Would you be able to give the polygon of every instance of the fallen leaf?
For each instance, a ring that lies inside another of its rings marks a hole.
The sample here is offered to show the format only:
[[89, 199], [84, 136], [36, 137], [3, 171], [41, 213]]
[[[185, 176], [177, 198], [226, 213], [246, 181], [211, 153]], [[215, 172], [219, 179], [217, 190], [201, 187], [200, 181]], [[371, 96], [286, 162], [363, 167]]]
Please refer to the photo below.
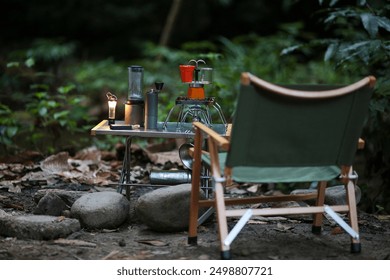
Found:
[[83, 163], [76, 167], [76, 171], [77, 170], [81, 172], [86, 173], [90, 171], [90, 168], [88, 164]]
[[1, 179], [4, 180], [13, 180], [18, 178], [19, 176], [15, 173], [9, 170], [1, 170], [0, 175], [1, 173]]
[[94, 243], [84, 241], [80, 240], [70, 239], [65, 239], [61, 238], [53, 241], [55, 242], [53, 243], [61, 245], [75, 246], [88, 247], [96, 247], [96, 244]]
[[57, 217], [56, 221], [59, 222], [63, 222], [61, 221], [65, 220], [66, 217], [64, 216], [60, 216], [58, 217]]
[[378, 220], [382, 221], [385, 221], [390, 220], [390, 215], [377, 215], [375, 216]]
[[108, 179], [110, 176], [111, 178], [112, 172], [102, 171], [104, 172], [98, 172], [96, 175], [96, 176], [101, 178], [104, 179]]
[[8, 189], [13, 187], [15, 182], [16, 184], [20, 183], [20, 181], [16, 181], [12, 180], [13, 181], [1, 181], [0, 184], [0, 189], [3, 188]]
[[280, 223], [277, 223], [277, 226], [276, 230], [279, 231], [280, 231], [284, 232], [289, 230], [293, 228], [292, 226], [284, 225]]
[[231, 194], [238, 194], [236, 195], [246, 194], [247, 192], [246, 190], [237, 188], [233, 188], [229, 190]]
[[258, 187], [258, 185], [254, 185], [252, 186], [247, 188], [247, 191], [251, 193], [256, 193], [258, 190], [259, 185]]
[[60, 153], [53, 155], [50, 156], [43, 160], [40, 164], [41, 169], [46, 173], [53, 174], [57, 174], [65, 172], [70, 170], [70, 166], [68, 162], [69, 156], [70, 155], [66, 152], [60, 152]]
[[198, 259], [199, 260], [208, 260], [212, 259], [210, 255], [204, 254], [203, 254], [199, 256]]
[[102, 229], [102, 232], [105, 233], [117, 232], [120, 230], [118, 229]]
[[161, 152], [153, 154], [151, 161], [155, 164], [159, 164], [164, 165], [165, 163], [171, 161], [169, 162], [175, 163], [182, 164], [179, 154], [177, 150], [172, 150], [174, 151], [165, 152]]
[[24, 206], [22, 204], [16, 203], [10, 203], [8, 204], [4, 204], [4, 206], [2, 207], [6, 208], [10, 208], [18, 210], [22, 210], [20, 211], [24, 210]]
[[134, 260], [135, 258], [131, 256], [126, 253], [115, 250], [115, 251], [110, 252], [110, 253], [101, 259], [105, 260]]
[[0, 171], [8, 169], [8, 165], [4, 163], [0, 163]]
[[13, 186], [11, 186], [8, 188], [8, 192], [15, 193], [21, 193], [22, 191], [20, 186], [19, 185], [15, 186], [11, 185]]
[[263, 221], [256, 220], [258, 221], [254, 220], [250, 220], [249, 219], [248, 224], [269, 224], [267, 222]]
[[343, 234], [344, 232], [342, 228], [340, 227], [334, 227], [331, 232], [332, 235]]
[[168, 244], [162, 241], [158, 240], [137, 240], [136, 242], [148, 245], [157, 246], [155, 247], [160, 247], [167, 246]]
[[172, 252], [169, 250], [154, 250], [151, 252], [155, 255], [164, 255], [169, 254]]
[[88, 147], [76, 153], [75, 157], [73, 158], [81, 160], [87, 160], [95, 162], [99, 162], [101, 159], [101, 151], [99, 150], [95, 147]]
[[211, 231], [206, 227], [202, 225], [201, 224], [198, 228], [198, 232], [203, 233]]
[[18, 173], [22, 173], [25, 168], [26, 167], [22, 164], [11, 164], [10, 167], [12, 171]]

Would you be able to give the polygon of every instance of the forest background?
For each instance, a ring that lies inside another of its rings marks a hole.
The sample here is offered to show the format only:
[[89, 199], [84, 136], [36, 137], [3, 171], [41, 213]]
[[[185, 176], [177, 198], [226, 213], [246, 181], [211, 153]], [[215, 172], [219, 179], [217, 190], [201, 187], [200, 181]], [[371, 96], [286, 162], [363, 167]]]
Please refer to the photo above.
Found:
[[15, 0], [1, 0], [3, 14], [0, 18], [0, 162], [6, 162], [13, 155], [28, 151], [34, 151], [46, 156], [61, 151], [73, 152], [92, 145], [109, 150], [124, 139], [116, 137], [90, 137], [90, 129], [101, 120], [107, 118], [107, 105], [106, 92], [110, 91], [118, 97], [118, 118], [122, 120], [128, 85], [127, 66], [140, 65], [144, 67], [144, 92], [153, 87], [155, 81], [164, 81], [164, 87], [159, 96], [159, 121], [163, 120], [178, 96], [185, 94], [187, 87], [179, 81], [178, 64], [185, 64], [191, 59], [204, 59], [214, 70], [213, 84], [206, 88], [206, 94], [217, 98], [227, 118], [231, 121], [238, 92], [240, 72], [249, 71], [266, 80], [276, 83], [329, 83], [346, 84], [372, 74], [377, 78], [377, 84], [362, 137], [366, 140], [366, 148], [359, 153], [359, 184], [363, 193], [360, 209], [372, 213], [390, 213], [390, 77], [389, 72], [390, 40], [390, 2], [385, 0], [318, 0], [276, 0], [272, 1], [228, 0], [165, 0], [153, 1], [131, 0], [68, 0], [60, 1], [38, 0], [29, 1]]

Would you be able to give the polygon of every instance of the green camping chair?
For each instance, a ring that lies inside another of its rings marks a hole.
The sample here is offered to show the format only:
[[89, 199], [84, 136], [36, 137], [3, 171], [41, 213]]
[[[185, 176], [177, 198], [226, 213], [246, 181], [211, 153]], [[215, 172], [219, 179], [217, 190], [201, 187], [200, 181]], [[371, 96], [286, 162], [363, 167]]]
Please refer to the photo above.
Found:
[[[198, 121], [194, 123], [195, 137], [194, 142], [192, 184], [188, 243], [197, 244], [198, 211], [200, 207], [216, 208], [222, 259], [231, 258], [230, 245], [252, 215], [269, 216], [297, 214], [313, 214], [314, 218], [312, 228], [313, 233], [321, 233], [322, 215], [326, 213], [336, 221], [351, 237], [351, 252], [360, 252], [361, 248], [359, 235], [355, 194], [355, 184], [357, 176], [352, 166], [364, 120], [368, 109], [369, 100], [375, 84], [375, 78], [371, 76], [345, 87], [318, 85], [294, 86], [280, 86], [264, 81], [249, 73], [243, 73], [241, 77], [241, 87], [229, 141]], [[241, 183], [273, 183], [318, 182], [315, 194], [249, 197], [240, 199], [224, 198], [224, 187], [228, 187], [232, 182]], [[347, 205], [324, 206], [325, 190], [328, 181], [339, 179], [345, 185]], [[275, 208], [251, 209], [251, 204], [262, 202], [281, 201], [300, 201], [313, 198], [317, 200], [314, 206], [306, 207]], [[200, 189], [201, 165], [206, 163], [210, 167], [214, 189], [213, 198], [205, 200], [200, 199]], [[228, 231], [227, 217], [241, 217], [233, 229]], [[347, 212], [349, 219], [348, 224], [335, 212]], [[207, 138], [208, 152], [202, 151], [203, 137]], [[239, 209], [228, 206], [238, 204], [248, 204], [246, 209]]]

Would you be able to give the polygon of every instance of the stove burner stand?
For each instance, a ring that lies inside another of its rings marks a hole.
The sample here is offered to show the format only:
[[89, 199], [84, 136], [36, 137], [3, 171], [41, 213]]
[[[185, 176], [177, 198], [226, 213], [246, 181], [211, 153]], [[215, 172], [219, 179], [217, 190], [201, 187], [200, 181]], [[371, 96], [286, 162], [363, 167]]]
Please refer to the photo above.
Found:
[[225, 126], [225, 130], [227, 127], [227, 123], [222, 111], [220, 105], [216, 102], [214, 97], [209, 97], [202, 99], [194, 99], [182, 96], [181, 96], [176, 99], [175, 105], [171, 108], [163, 125], [163, 129], [167, 129], [167, 124], [173, 112], [177, 108], [179, 108], [177, 123], [177, 130], [181, 132], [182, 125], [183, 123], [190, 122], [199, 121], [210, 127], [213, 125], [212, 118], [210, 112], [210, 108], [214, 108], [217, 112], [222, 122]]
[[[226, 133], [227, 125], [226, 120], [222, 112], [220, 105], [216, 102], [214, 97], [210, 97], [206, 98], [205, 95], [204, 85], [208, 85], [212, 83], [212, 75], [213, 69], [208, 67], [199, 68], [199, 63], [207, 64], [203, 59], [196, 60], [192, 59], [186, 64], [179, 65], [180, 75], [182, 83], [188, 84], [187, 97], [182, 96], [178, 97], [175, 102], [175, 106], [170, 110], [163, 125], [163, 129], [166, 130], [168, 122], [173, 112], [176, 108], [179, 108], [176, 131], [182, 132], [183, 123], [190, 123], [196, 121], [201, 122], [210, 127], [212, 126], [212, 117], [210, 113], [210, 108], [214, 108], [217, 112], [221, 120], [225, 127], [225, 131]], [[196, 65], [191, 65], [192, 62]], [[188, 133], [192, 131], [189, 130]]]

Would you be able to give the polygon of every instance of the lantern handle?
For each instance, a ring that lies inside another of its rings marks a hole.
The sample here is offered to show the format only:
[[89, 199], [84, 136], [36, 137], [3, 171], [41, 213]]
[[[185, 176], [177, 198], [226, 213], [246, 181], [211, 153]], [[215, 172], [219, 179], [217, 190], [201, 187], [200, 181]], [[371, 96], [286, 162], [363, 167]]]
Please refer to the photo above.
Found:
[[114, 94], [110, 93], [112, 92], [107, 92], [106, 95], [107, 99], [113, 101], [115, 100], [116, 102], [117, 98]]

